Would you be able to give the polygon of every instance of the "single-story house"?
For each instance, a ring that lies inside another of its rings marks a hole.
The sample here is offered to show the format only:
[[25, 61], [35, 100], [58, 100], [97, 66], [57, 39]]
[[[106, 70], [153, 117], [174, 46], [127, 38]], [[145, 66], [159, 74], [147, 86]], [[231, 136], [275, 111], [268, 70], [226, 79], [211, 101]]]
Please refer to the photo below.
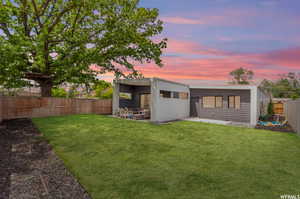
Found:
[[120, 108], [141, 108], [150, 110], [150, 120], [157, 123], [187, 118], [190, 117], [196, 117], [237, 122], [247, 123], [251, 125], [256, 125], [259, 116], [266, 114], [267, 106], [270, 101], [270, 97], [257, 86], [243, 85], [215, 86], [200, 86], [188, 85], [171, 81], [158, 78], [147, 78], [143, 79], [123, 79], [114, 81], [113, 108], [113, 114], [117, 114]]

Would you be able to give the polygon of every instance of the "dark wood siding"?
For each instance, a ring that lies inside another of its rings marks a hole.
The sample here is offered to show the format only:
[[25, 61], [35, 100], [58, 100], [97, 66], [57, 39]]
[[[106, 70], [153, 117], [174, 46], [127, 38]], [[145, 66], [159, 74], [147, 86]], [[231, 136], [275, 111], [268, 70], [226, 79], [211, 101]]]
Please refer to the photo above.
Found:
[[[190, 114], [192, 117], [196, 117], [212, 119], [229, 121], [244, 122], [250, 122], [250, 90], [238, 90], [218, 89], [190, 89], [191, 100], [190, 107]], [[223, 108], [203, 108], [202, 101], [203, 96], [223, 96]], [[228, 96], [241, 96], [241, 105], [240, 109], [228, 108]]]
[[120, 97], [119, 106], [121, 108], [126, 108], [124, 107], [131, 108], [139, 108], [140, 106], [140, 94], [149, 94], [151, 91], [150, 86], [132, 86], [128, 85], [120, 84], [120, 92], [127, 92], [132, 94], [132, 98], [131, 100], [125, 99], [121, 99]]

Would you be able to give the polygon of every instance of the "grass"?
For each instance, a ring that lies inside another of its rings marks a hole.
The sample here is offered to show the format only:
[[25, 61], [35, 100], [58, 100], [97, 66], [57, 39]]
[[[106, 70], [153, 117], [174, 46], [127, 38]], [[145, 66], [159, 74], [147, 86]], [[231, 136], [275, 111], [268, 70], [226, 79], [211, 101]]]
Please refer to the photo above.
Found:
[[160, 125], [156, 125], [144, 122], [131, 121], [96, 115], [76, 115], [71, 116], [42, 118], [32, 120], [51, 144], [58, 155], [94, 199], [106, 198], [143, 199], [151, 198], [155, 199], [182, 198], [186, 199], [203, 198], [211, 199], [254, 198], [262, 199], [271, 198], [278, 198], [284, 194], [300, 194], [300, 138], [296, 135], [260, 130], [184, 121]]

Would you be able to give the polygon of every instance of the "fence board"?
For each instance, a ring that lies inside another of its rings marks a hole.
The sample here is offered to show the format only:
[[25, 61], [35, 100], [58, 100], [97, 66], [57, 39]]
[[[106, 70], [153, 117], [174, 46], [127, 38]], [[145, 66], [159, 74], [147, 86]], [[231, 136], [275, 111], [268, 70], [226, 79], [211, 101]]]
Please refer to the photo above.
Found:
[[289, 123], [296, 132], [300, 135], [300, 100], [297, 100], [293, 101], [288, 101], [285, 106], [285, 115]]
[[11, 119], [28, 117], [29, 118], [38, 117], [57, 116], [75, 114], [112, 114], [112, 100], [84, 99], [57, 98], [37, 97], [18, 96], [14, 97], [10, 96], [0, 96], [0, 123], [2, 119]]

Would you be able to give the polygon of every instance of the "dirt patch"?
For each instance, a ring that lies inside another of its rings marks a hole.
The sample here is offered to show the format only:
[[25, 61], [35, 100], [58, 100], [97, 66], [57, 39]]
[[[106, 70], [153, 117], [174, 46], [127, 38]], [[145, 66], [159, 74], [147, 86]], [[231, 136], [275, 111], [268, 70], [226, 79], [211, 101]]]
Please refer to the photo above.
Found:
[[18, 199], [41, 198], [46, 199], [61, 198], [68, 199], [79, 198], [86, 199], [90, 198], [87, 192], [83, 188], [65, 167], [62, 161], [55, 154], [48, 143], [42, 139], [39, 133], [33, 124], [30, 119], [18, 119], [14, 120], [5, 121], [0, 128], [0, 199]]

